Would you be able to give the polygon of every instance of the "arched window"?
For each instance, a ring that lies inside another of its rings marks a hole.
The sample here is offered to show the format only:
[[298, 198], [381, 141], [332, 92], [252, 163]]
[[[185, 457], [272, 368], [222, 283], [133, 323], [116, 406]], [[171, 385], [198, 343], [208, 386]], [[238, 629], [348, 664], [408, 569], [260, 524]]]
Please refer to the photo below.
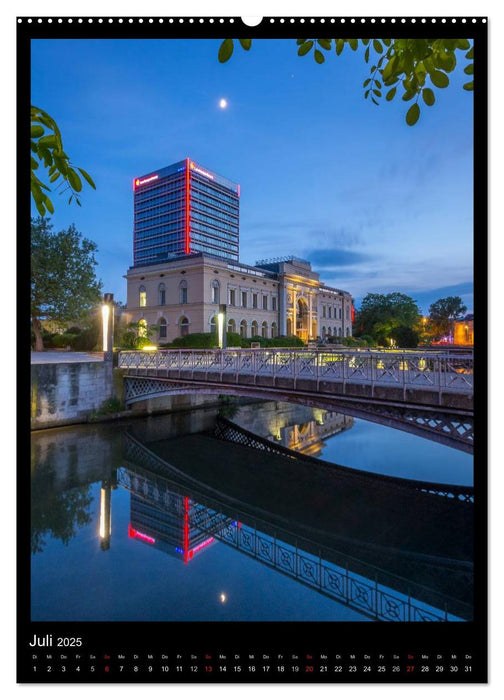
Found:
[[143, 285], [139, 287], [139, 307], [145, 307], [146, 305], [146, 289]]
[[186, 280], [182, 280], [180, 283], [179, 288], [179, 303], [182, 304], [186, 304], [188, 301], [188, 284]]
[[242, 320], [240, 324], [240, 334], [242, 338], [246, 338], [247, 336], [247, 324], [246, 320]]
[[164, 306], [166, 303], [166, 290], [165, 285], [164, 283], [160, 283], [158, 289], [158, 305]]
[[138, 337], [147, 337], [147, 324], [146, 320], [142, 318], [142, 319], [139, 320], [138, 325]]
[[263, 338], [267, 338], [268, 336], [268, 325], [266, 321], [265, 320], [262, 324], [262, 336]]
[[184, 316], [180, 318], [179, 324], [180, 336], [184, 336], [188, 335], [189, 331], [189, 320]]
[[217, 333], [217, 317], [215, 314], [210, 320], [210, 333], [216, 335]]
[[346, 337], [350, 337], [350, 328], [347, 327], [346, 330]]
[[217, 280], [213, 280], [211, 284], [211, 299], [212, 303], [217, 304], [221, 303], [220, 302], [220, 285], [218, 281]]
[[167, 324], [166, 319], [162, 317], [158, 321], [158, 327], [159, 339], [166, 339], [167, 337]]
[[276, 322], [273, 322], [271, 328], [271, 337], [273, 338], [277, 337], [278, 333], [278, 331]]
[[228, 324], [228, 332], [231, 333], [236, 333], [236, 323], [234, 319], [229, 319]]
[[251, 325], [251, 336], [254, 337], [258, 336], [258, 322], [254, 320]]

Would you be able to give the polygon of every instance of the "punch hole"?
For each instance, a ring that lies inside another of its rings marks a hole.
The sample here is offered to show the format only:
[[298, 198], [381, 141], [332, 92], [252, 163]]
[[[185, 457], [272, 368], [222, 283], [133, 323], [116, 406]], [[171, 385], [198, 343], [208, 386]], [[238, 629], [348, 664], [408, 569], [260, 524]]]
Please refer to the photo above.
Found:
[[259, 25], [264, 17], [249, 16], [245, 16], [247, 17], [241, 17], [242, 22], [246, 25], [250, 27], [254, 27]]

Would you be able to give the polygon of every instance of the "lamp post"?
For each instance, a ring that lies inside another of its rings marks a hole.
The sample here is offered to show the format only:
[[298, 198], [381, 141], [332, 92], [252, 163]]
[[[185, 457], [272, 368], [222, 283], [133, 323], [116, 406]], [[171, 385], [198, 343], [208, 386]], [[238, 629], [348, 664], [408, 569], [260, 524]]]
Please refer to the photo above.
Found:
[[226, 317], [227, 305], [225, 304], [219, 304], [219, 312], [217, 316], [218, 328], [218, 341], [219, 349], [226, 349], [226, 329], [227, 321]]
[[113, 361], [113, 339], [114, 317], [113, 293], [105, 293], [103, 298], [102, 309], [103, 339], [103, 347], [104, 361]]

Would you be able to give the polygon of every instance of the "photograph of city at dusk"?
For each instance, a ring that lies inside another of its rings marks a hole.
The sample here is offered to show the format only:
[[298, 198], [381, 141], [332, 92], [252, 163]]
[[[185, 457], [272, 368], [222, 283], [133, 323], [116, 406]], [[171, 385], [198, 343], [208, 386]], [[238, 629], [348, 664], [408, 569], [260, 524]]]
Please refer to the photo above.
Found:
[[[26, 680], [40, 683], [50, 650], [52, 682], [223, 681], [242, 682], [349, 682], [354, 671], [376, 682], [414, 678], [423, 682], [472, 682], [485, 676], [485, 645], [467, 647], [485, 629], [485, 562], [477, 537], [484, 537], [485, 454], [474, 439], [486, 410], [475, 414], [474, 401], [484, 393], [485, 370], [474, 360], [485, 334], [483, 265], [475, 280], [475, 262], [484, 258], [486, 230], [475, 191], [486, 192], [479, 167], [486, 149], [484, 121], [475, 129], [486, 94], [476, 82], [486, 69], [486, 25], [435, 27], [426, 40], [415, 25], [394, 35], [390, 26], [347, 39], [302, 39], [308, 26], [279, 26], [277, 36], [233, 27], [188, 27], [183, 35], [169, 30], [122, 27], [102, 34], [96, 17], [81, 35], [51, 27], [28, 29], [31, 120], [31, 495], [29, 589], [24, 619]], [[163, 623], [165, 645], [135, 651], [134, 630]], [[259, 622], [268, 635], [264, 650], [245, 641], [249, 625]], [[309, 29], [322, 37], [342, 28], [318, 20]], [[345, 629], [349, 647], [336, 649], [332, 627]], [[362, 646], [362, 628], [382, 641]], [[189, 640], [188, 629], [204, 629], [206, 637]]]

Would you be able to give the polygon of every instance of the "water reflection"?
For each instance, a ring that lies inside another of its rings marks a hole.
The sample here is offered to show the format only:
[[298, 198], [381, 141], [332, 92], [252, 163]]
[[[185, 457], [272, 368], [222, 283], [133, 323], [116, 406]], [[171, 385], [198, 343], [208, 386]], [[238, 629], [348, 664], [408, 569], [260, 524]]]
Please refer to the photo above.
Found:
[[[32, 489], [33, 619], [359, 619], [366, 618], [396, 620], [444, 619], [445, 607], [450, 615], [470, 620], [472, 599], [472, 566], [465, 546], [448, 561], [449, 540], [427, 543], [419, 556], [412, 556], [412, 548], [394, 547], [388, 552], [374, 536], [376, 509], [354, 511], [350, 498], [321, 488], [317, 499], [330, 497], [332, 511], [331, 536], [317, 537], [312, 528], [328, 529], [310, 499], [310, 488], [298, 500], [288, 498], [277, 504], [267, 499], [268, 515], [253, 500], [233, 505], [231, 487], [228, 500], [212, 496], [211, 485], [198, 491], [195, 484], [194, 460], [188, 460], [182, 476], [174, 473], [162, 458], [152, 463], [152, 447], [173, 450], [181, 439], [198, 446], [214, 422], [217, 411], [206, 410], [136, 421], [123, 427], [99, 426], [62, 429], [33, 435]], [[306, 454], [318, 454], [330, 444], [351, 436], [354, 421], [338, 414], [270, 402], [240, 407], [234, 417], [253, 431], [286, 447], [296, 446]], [[465, 540], [473, 513], [466, 508], [453, 517], [453, 524], [467, 520], [460, 537]], [[203, 592], [207, 580], [216, 584], [211, 603]], [[145, 606], [133, 604], [134, 592], [144, 591]], [[433, 510], [449, 523], [451, 515], [438, 504]], [[276, 591], [274, 612], [267, 597], [260, 590]], [[179, 602], [181, 587], [191, 595], [186, 607]], [[407, 541], [397, 533], [390, 534], [389, 543]], [[276, 490], [265, 481], [263, 487], [273, 499]], [[138, 439], [125, 438], [125, 432], [133, 430]], [[429, 562], [430, 549], [438, 558]], [[247, 591], [247, 602], [238, 595]]]

